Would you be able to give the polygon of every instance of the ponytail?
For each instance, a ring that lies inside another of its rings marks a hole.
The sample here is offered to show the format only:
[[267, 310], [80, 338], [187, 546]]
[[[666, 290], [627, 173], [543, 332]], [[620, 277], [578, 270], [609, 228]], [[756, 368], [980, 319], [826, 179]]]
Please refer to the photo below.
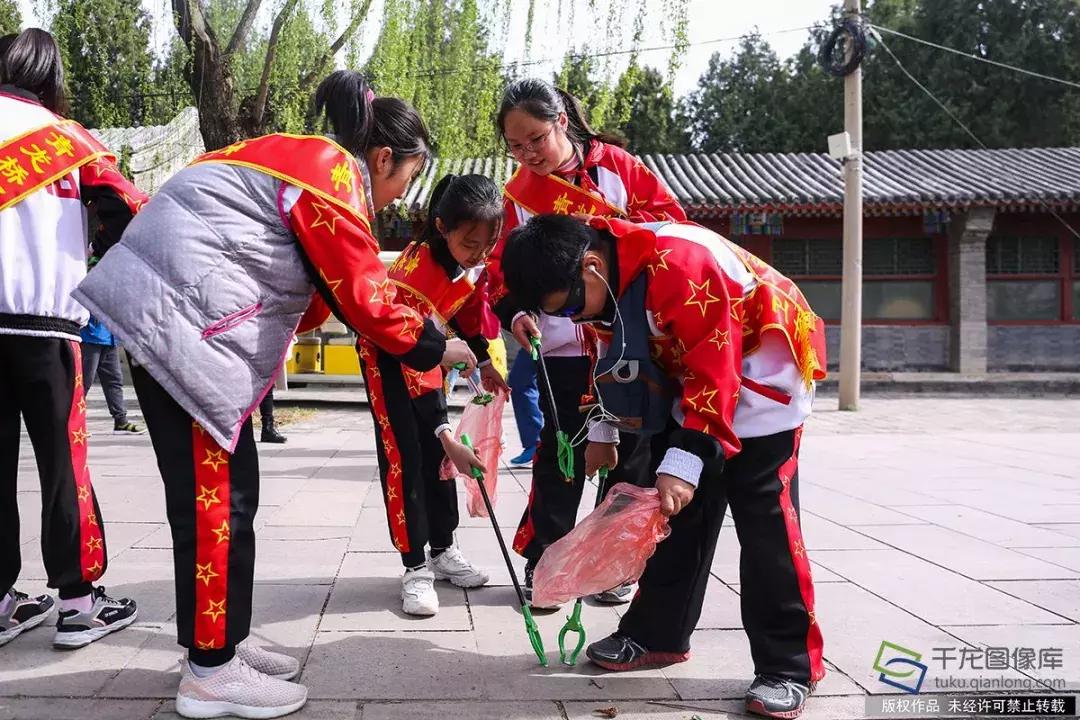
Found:
[[519, 109], [538, 120], [550, 122], [556, 121], [561, 113], [565, 112], [568, 120], [566, 133], [573, 143], [584, 152], [588, 152], [590, 141], [595, 140], [625, 148], [626, 140], [613, 134], [596, 132], [589, 124], [584, 111], [578, 99], [568, 92], [540, 79], [528, 78], [514, 81], [505, 89], [497, 118], [497, 125], [501, 136], [505, 133], [505, 119], [510, 110]]
[[367, 147], [374, 123], [371, 97], [374, 96], [367, 82], [360, 73], [349, 70], [338, 70], [326, 77], [317, 88], [315, 96], [316, 115], [322, 115], [342, 146], [355, 155], [361, 155]]

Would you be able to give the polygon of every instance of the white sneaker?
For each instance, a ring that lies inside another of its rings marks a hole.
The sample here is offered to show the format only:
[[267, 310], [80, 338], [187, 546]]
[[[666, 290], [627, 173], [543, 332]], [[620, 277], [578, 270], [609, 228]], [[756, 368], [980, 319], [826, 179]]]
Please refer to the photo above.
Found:
[[439, 611], [439, 601], [434, 586], [435, 575], [427, 566], [412, 570], [407, 570], [403, 576], [401, 594], [403, 602], [403, 612], [409, 615], [420, 616], [433, 616]]
[[288, 655], [267, 650], [252, 644], [245, 642], [237, 646], [236, 652], [242, 661], [258, 672], [279, 680], [290, 680], [298, 675], [300, 668], [300, 664], [298, 660]]
[[259, 720], [280, 717], [296, 711], [306, 703], [308, 690], [304, 686], [273, 678], [255, 670], [244, 662], [238, 654], [231, 661], [208, 677], [200, 678], [194, 674], [188, 661], [183, 662], [182, 674], [176, 698], [176, 711], [184, 718], [213, 718], [231, 715], [242, 718]]
[[455, 586], [463, 588], [474, 588], [479, 587], [487, 583], [489, 579], [488, 575], [476, 569], [462, 554], [458, 546], [454, 545], [445, 550], [438, 556], [433, 558], [429, 555], [428, 564], [436, 579], [440, 580], [449, 581]]

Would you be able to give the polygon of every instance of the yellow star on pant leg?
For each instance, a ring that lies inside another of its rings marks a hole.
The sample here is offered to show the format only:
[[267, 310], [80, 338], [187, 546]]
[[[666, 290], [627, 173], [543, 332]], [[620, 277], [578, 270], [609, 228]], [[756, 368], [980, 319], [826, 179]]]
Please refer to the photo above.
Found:
[[87, 407], [84, 397], [80, 397], [76, 405], [76, 406], [81, 414], [85, 414]]
[[213, 578], [217, 577], [221, 574], [215, 572], [212, 568], [212, 563], [208, 562], [208, 563], [196, 565], [196, 581], [201, 580], [208, 586]]
[[217, 537], [217, 544], [224, 542], [228, 542], [230, 537], [230, 528], [228, 520], [223, 520], [221, 526], [216, 529], [212, 529], [212, 531]]
[[805, 554], [805, 550], [803, 542], [801, 539], [796, 539], [794, 545], [794, 552], [797, 557], [803, 557]]
[[405, 512], [402, 510], [397, 513], [396, 518], [397, 523], [401, 525], [405, 525], [406, 521]]
[[196, 498], [196, 502], [203, 502], [203, 510], [208, 510], [210, 506], [222, 502], [217, 496], [217, 488], [209, 488], [200, 484], [201, 491], [200, 495]]
[[209, 601], [209, 606], [202, 614], [211, 618], [212, 622], [216, 623], [219, 617], [226, 614], [225, 605], [225, 600], [219, 601]]
[[192, 428], [200, 433], [200, 435], [205, 435], [205, 430], [202, 426], [198, 421], [192, 420]]
[[95, 513], [89, 513], [88, 518], [88, 524], [95, 527], [99, 526], [97, 517]]
[[102, 570], [102, 566], [99, 562], [95, 561], [94, 564], [87, 568], [87, 572], [92, 575], [94, 575], [98, 573]]
[[91, 552], [97, 549], [102, 549], [103, 547], [102, 539], [99, 537], [90, 537], [87, 541], [88, 550]]
[[210, 650], [215, 649], [215, 643], [212, 639], [211, 641], [196, 641], [197, 649], [204, 650]]
[[388, 488], [386, 495], [386, 499], [391, 501], [397, 499], [398, 495], [395, 487], [392, 486]]
[[227, 457], [225, 457], [225, 452], [222, 448], [215, 451], [206, 448], [207, 457], [203, 460], [202, 465], [210, 466], [216, 473], [219, 470], [220, 466], [228, 463], [229, 461]]
[[788, 515], [789, 519], [793, 522], [798, 522], [798, 514], [795, 508], [793, 506], [788, 508]]
[[90, 498], [91, 492], [89, 486], [84, 484], [78, 486], [78, 497], [81, 502], [86, 502]]
[[90, 435], [88, 432], [81, 428], [76, 428], [72, 433], [72, 440], [74, 444], [84, 445], [86, 444], [86, 440]]

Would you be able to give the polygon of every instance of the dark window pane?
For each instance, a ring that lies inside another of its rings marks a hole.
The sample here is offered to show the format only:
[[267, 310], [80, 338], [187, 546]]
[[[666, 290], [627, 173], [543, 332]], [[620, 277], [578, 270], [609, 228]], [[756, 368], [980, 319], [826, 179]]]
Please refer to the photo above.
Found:
[[842, 275], [842, 240], [809, 240], [808, 245], [808, 275]]
[[937, 269], [936, 255], [933, 241], [929, 238], [910, 238], [897, 240], [896, 265], [896, 274], [935, 274]]
[[1074, 264], [1074, 272], [1080, 275], [1080, 238], [1074, 238], [1074, 246], [1073, 250]]
[[1029, 281], [996, 280], [987, 282], [988, 320], [1060, 320], [1060, 282], [1052, 280]]
[[1060, 268], [1059, 241], [1055, 238], [1025, 237], [990, 237], [987, 247], [987, 272], [994, 274], [1056, 274]]
[[928, 281], [865, 281], [863, 285], [863, 315], [866, 320], [933, 320], [935, 315], [934, 310], [934, 282]]
[[1073, 282], [1072, 295], [1073, 293], [1073, 319], [1080, 320], [1080, 280], [1078, 280]]
[[801, 281], [797, 284], [809, 303], [812, 310], [820, 317], [826, 320], [840, 320], [841, 314], [841, 281]]
[[772, 251], [772, 266], [784, 275], [791, 276], [799, 276], [809, 274], [806, 259], [806, 240], [789, 240], [779, 239], [773, 242]]

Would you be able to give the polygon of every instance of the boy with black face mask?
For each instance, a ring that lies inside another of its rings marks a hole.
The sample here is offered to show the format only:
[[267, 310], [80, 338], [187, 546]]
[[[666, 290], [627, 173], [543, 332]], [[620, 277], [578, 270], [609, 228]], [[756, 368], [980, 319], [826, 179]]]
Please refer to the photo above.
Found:
[[803, 423], [811, 410], [815, 381], [824, 377], [824, 327], [796, 286], [762, 261], [704, 227], [677, 223], [636, 224], [609, 218], [592, 218], [588, 225], [568, 217], [541, 214], [512, 233], [501, 261], [507, 287], [528, 308], [594, 325], [599, 336], [594, 384], [597, 403], [589, 436], [592, 466], [615, 465], [617, 429], [651, 437], [653, 464], [663, 512], [671, 517], [672, 533], [648, 563], [637, 595], [614, 634], [589, 646], [588, 657], [599, 666], [616, 671], [688, 660], [690, 637], [699, 618], [719, 530], [728, 504], [732, 507], [742, 547], [741, 570], [742, 613], [758, 675], [745, 696], [748, 711], [775, 717], [794, 717], [823, 673], [821, 633], [815, 618], [813, 587], [799, 520], [797, 462]]

